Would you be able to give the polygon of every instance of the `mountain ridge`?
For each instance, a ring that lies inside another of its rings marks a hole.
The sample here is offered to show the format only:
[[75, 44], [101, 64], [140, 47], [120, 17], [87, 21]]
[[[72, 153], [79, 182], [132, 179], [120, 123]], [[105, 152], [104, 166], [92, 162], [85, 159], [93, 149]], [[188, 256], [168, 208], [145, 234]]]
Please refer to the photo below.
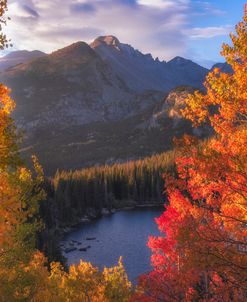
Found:
[[[171, 97], [176, 100], [170, 102], [174, 108], [164, 105], [164, 99], [172, 89], [182, 85], [192, 86], [196, 89], [202, 89], [202, 84], [208, 70], [189, 60], [175, 56], [173, 61], [163, 62], [153, 58], [151, 54], [144, 54], [127, 44], [123, 44], [115, 36], [100, 36], [90, 45], [81, 41], [72, 44], [49, 54], [12, 67], [0, 73], [0, 80], [12, 89], [12, 95], [17, 104], [16, 110], [13, 116], [19, 128], [23, 129], [25, 134], [22, 149], [23, 156], [27, 158], [33, 153], [37, 154], [46, 171], [51, 174], [58, 168], [74, 169], [90, 164], [112, 162], [132, 157], [137, 158], [160, 152], [170, 148], [173, 135], [180, 136], [185, 130], [192, 131], [190, 126], [182, 121], [177, 112], [181, 103], [176, 99], [177, 92]], [[187, 93], [183, 92], [181, 102]], [[178, 90], [178, 99], [180, 95]]]
[[20, 50], [18, 51], [14, 51], [0, 58], [0, 72], [17, 65], [28, 62], [29, 61], [46, 55], [47, 54], [38, 50], [30, 51], [24, 50]]

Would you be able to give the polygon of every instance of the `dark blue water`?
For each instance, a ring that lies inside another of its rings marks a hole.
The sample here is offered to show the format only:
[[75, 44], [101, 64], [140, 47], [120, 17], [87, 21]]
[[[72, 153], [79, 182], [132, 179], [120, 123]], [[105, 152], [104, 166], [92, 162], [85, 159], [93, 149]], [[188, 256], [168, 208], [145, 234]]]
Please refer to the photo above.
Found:
[[[117, 212], [110, 216], [105, 217], [82, 226], [78, 229], [66, 235], [65, 240], [66, 246], [69, 246], [69, 242], [72, 240], [76, 240], [82, 243], [78, 248], [90, 245], [91, 247], [85, 252], [77, 250], [64, 255], [68, 260], [68, 264], [78, 264], [81, 258], [84, 261], [90, 261], [93, 265], [98, 266], [102, 269], [105, 266], [109, 267], [117, 264], [120, 256], [123, 256], [124, 265], [130, 280], [134, 281], [139, 275], [148, 271], [151, 269], [150, 262], [150, 250], [147, 246], [148, 237], [151, 235], [159, 235], [159, 233], [154, 218], [159, 217], [163, 210], [161, 209], [148, 208], [150, 209], [145, 209]], [[96, 237], [96, 239], [90, 241], [86, 240], [86, 237]]]

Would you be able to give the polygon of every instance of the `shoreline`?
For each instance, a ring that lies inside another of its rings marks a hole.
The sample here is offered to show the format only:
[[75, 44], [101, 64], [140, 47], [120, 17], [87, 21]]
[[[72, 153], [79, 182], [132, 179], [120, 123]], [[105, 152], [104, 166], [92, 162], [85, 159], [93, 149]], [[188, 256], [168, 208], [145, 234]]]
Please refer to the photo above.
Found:
[[58, 232], [59, 236], [59, 237], [63, 238], [63, 237], [74, 229], [75, 229], [79, 227], [90, 223], [103, 217], [109, 216], [112, 215], [117, 212], [124, 211], [131, 211], [141, 209], [160, 208], [164, 208], [164, 203], [148, 203], [146, 204], [142, 204], [130, 206], [125, 206], [125, 207], [109, 209], [105, 208], [102, 208], [101, 213], [97, 215], [91, 215], [93, 216], [87, 215], [87, 214], [80, 218], [79, 221], [65, 227], [61, 227], [55, 230], [56, 231]]
[[[69, 226], [59, 229], [58, 247], [62, 256], [65, 260], [65, 265], [67, 265], [68, 254], [76, 250], [85, 252], [91, 248], [91, 243], [89, 246], [88, 243], [92, 240], [100, 241], [95, 237], [86, 237], [85, 242], [82, 240], [78, 240], [72, 237], [71, 240], [71, 233], [81, 230], [87, 225], [99, 220], [104, 217], [111, 216], [118, 212], [131, 211], [135, 211], [140, 212], [147, 211], [151, 209], [161, 210], [164, 209], [164, 204], [158, 203], [148, 203], [146, 204], [137, 205], [131, 206], [125, 206], [117, 209], [113, 208], [113, 209], [102, 208], [101, 212], [96, 216], [88, 217], [87, 213], [81, 218], [79, 222]], [[89, 211], [92, 215], [92, 209], [89, 209]]]

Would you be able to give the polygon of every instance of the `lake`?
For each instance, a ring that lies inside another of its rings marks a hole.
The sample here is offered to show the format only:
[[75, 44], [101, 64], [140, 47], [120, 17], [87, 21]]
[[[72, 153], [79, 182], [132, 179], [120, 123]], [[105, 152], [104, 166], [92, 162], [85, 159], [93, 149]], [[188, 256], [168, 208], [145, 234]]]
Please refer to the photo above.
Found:
[[[160, 235], [154, 219], [162, 214], [162, 209], [158, 208], [141, 209], [120, 211], [108, 216], [103, 217], [82, 226], [66, 235], [64, 239], [65, 246], [69, 248], [71, 240], [81, 242], [81, 245], [74, 244], [77, 248], [77, 250], [71, 252], [63, 255], [67, 258], [69, 265], [79, 263], [80, 259], [90, 262], [101, 269], [105, 266], [109, 267], [117, 264], [120, 256], [123, 256], [123, 262], [127, 273], [130, 280], [133, 281], [141, 274], [150, 270], [150, 257], [151, 253], [149, 248], [147, 246], [148, 237], [151, 235]], [[91, 247], [85, 251], [79, 251], [79, 248], [80, 248], [90, 245]], [[86, 240], [86, 238], [93, 239], [91, 240]]]

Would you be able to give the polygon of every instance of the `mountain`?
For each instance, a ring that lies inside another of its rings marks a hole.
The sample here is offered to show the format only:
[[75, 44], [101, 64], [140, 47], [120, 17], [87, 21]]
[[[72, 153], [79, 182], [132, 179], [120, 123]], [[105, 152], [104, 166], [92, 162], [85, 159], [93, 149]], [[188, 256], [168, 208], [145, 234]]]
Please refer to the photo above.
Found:
[[211, 70], [216, 69], [214, 68], [219, 68], [222, 72], [227, 73], [232, 73], [233, 71], [231, 65], [229, 65], [229, 64], [225, 62], [226, 63], [217, 63], [212, 66]]
[[[112, 36], [98, 37], [91, 45], [82, 42], [78, 42], [51, 53], [12, 67], [0, 73], [0, 80], [12, 88], [12, 95], [17, 104], [14, 117], [19, 128], [24, 130], [24, 141], [22, 147], [22, 155], [27, 158], [32, 154], [37, 154], [47, 173], [51, 175], [57, 168], [72, 169], [99, 163], [112, 162], [145, 156], [170, 148], [173, 136], [185, 133], [184, 125], [179, 123], [174, 127], [173, 117], [167, 116], [163, 123], [156, 123], [155, 127], [151, 126], [154, 114], [170, 91], [179, 85], [189, 85], [200, 89], [205, 76], [208, 70], [188, 60], [178, 57], [166, 63], [158, 60], [154, 60], [150, 54], [145, 55], [129, 45], [120, 43], [118, 39]], [[185, 129], [191, 132], [191, 126]]]
[[21, 50], [23, 51], [14, 51], [1, 58], [0, 59], [0, 71], [4, 71], [4, 70], [17, 65], [20, 64], [25, 63], [33, 59], [35, 59], [46, 55], [46, 54], [42, 52], [37, 50], [33, 51]]
[[116, 37], [112, 36], [103, 36], [97, 38], [90, 46], [99, 54], [101, 58], [109, 64], [115, 71], [118, 76], [124, 79], [129, 87], [136, 91], [141, 91], [149, 89], [151, 90], [168, 91], [180, 85], [189, 85], [198, 88], [203, 88], [202, 84], [205, 77], [208, 72], [208, 70], [189, 60], [177, 57], [167, 63], [158, 59], [159, 58], [153, 59], [152, 54], [144, 54], [127, 44], [120, 43]]
[[172, 83], [176, 83], [175, 87], [171, 87], [174, 88], [180, 86], [190, 86], [194, 88], [204, 89], [203, 83], [207, 74], [208, 74], [209, 70], [197, 64], [190, 60], [178, 56], [170, 60], [167, 64], [167, 72], [169, 75], [172, 82]]
[[84, 42], [79, 42], [64, 48], [44, 57], [39, 58], [28, 63], [20, 65], [10, 68], [1, 75], [3, 81], [13, 89], [13, 96], [17, 103], [17, 107], [14, 115], [19, 126], [32, 131], [41, 127], [51, 126], [57, 128], [65, 128], [73, 125], [78, 126], [98, 121], [103, 121], [121, 119], [130, 113], [134, 108], [133, 93], [126, 86], [123, 80], [118, 78], [110, 67]]
[[[80, 125], [73, 125], [64, 127], [46, 126], [37, 128], [26, 136], [21, 152], [23, 157], [27, 159], [32, 154], [37, 154], [48, 175], [52, 175], [57, 169], [63, 169], [68, 170], [102, 164], [112, 164], [116, 162], [123, 162], [127, 160], [142, 158], [153, 154], [160, 153], [170, 149], [172, 146], [173, 136], [180, 137], [185, 133], [194, 133], [191, 124], [180, 116], [178, 118], [173, 115], [174, 104], [171, 100], [176, 98], [176, 104], [183, 106], [185, 96], [191, 92], [191, 88], [182, 91], [178, 88], [173, 90], [167, 95], [163, 96], [152, 105], [134, 115], [118, 120], [94, 122]], [[162, 115], [157, 118], [161, 108]], [[175, 107], [179, 115], [179, 106]], [[203, 133], [195, 133], [200, 136]], [[152, 120], [156, 120], [155, 125]]]

